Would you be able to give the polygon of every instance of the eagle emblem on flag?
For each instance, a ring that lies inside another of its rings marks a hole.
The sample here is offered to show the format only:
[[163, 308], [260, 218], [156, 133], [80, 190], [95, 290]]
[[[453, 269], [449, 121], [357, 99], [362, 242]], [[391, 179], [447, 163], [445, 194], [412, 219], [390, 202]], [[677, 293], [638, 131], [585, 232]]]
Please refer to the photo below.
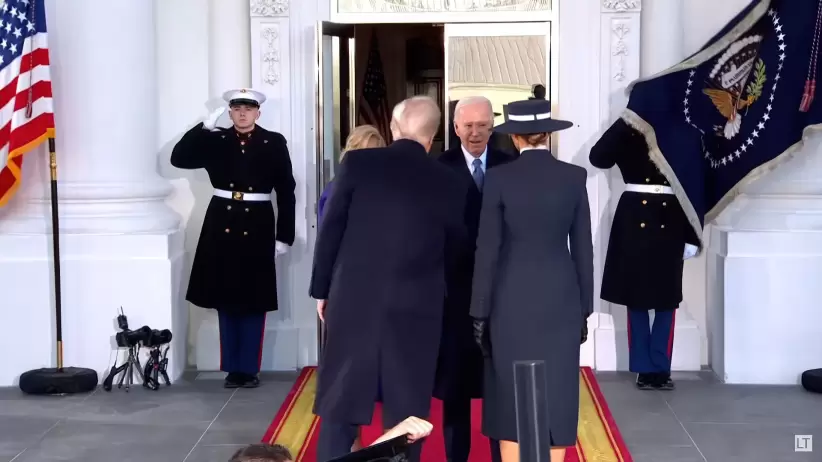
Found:
[[[730, 140], [739, 133], [742, 120], [742, 111], [759, 99], [764, 85], [767, 80], [766, 68], [763, 60], [757, 57], [758, 44], [762, 41], [762, 35], [752, 35], [736, 42], [718, 59], [709, 76], [709, 83], [712, 87], [704, 89], [703, 93], [709, 97], [719, 112], [727, 121], [724, 127], [720, 125], [714, 126], [715, 132]], [[745, 84], [751, 75], [754, 70], [754, 79], [746, 86]]]
[[[687, 122], [704, 134], [714, 135], [705, 140], [705, 158], [713, 168], [720, 168], [739, 159], [752, 148], [769, 121], [786, 55], [786, 35], [777, 11], [771, 8], [767, 14], [768, 19], [762, 22], [729, 46], [703, 69], [704, 86], [701, 97], [708, 99], [715, 109], [714, 113], [704, 115], [700, 124], [694, 124], [689, 114], [695, 81], [699, 74], [696, 70], [690, 70], [685, 89], [684, 109]], [[743, 120], [754, 117], [753, 122], [744, 123], [744, 137], [737, 138], [743, 130]], [[773, 44], [764, 42], [765, 36], [774, 36]], [[775, 50], [763, 50], [763, 46], [776, 46]], [[757, 103], [764, 96], [765, 104]]]

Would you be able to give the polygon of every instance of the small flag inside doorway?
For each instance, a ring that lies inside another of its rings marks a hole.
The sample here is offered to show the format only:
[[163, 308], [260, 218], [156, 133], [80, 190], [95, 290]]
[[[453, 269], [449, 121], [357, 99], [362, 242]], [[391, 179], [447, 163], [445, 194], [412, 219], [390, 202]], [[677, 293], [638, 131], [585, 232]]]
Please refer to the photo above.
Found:
[[375, 29], [372, 34], [361, 98], [359, 102], [360, 123], [374, 125], [387, 142], [391, 142], [390, 121], [390, 112], [387, 99], [387, 88], [376, 31]]

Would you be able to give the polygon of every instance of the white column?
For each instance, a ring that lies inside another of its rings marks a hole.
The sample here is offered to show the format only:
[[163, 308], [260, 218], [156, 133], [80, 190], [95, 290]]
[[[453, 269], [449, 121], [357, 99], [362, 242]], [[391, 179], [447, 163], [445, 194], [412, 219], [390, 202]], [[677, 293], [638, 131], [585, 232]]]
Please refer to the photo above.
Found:
[[[163, 203], [172, 190], [171, 184], [157, 174], [157, 86], [153, 3], [136, 0], [101, 3], [95, 0], [76, 0], [69, 3], [52, 0], [47, 3], [51, 65], [54, 98], [61, 224], [62, 233], [118, 233], [169, 231], [177, 228], [180, 217]], [[47, 170], [42, 150], [25, 161], [30, 171], [39, 173], [36, 178], [26, 174], [25, 190], [7, 217], [0, 221], [0, 233], [44, 233], [51, 224], [42, 215], [48, 213]]]
[[219, 97], [226, 91], [233, 88], [251, 87], [251, 53], [249, 4], [242, 0], [210, 0], [208, 5], [209, 11], [209, 94], [212, 98]]
[[642, 43], [640, 65], [640, 72], [642, 77], [647, 77], [663, 70], [679, 62], [684, 57], [682, 40], [684, 35], [683, 24], [683, 2], [675, 0], [644, 0], [642, 5], [641, 24], [641, 39]]
[[[132, 328], [148, 325], [157, 329], [172, 329], [174, 337], [168, 373], [173, 379], [184, 371], [187, 312], [182, 309], [180, 285], [183, 257], [183, 236], [179, 229], [179, 216], [164, 203], [173, 187], [158, 174], [158, 110], [154, 2], [142, 0], [103, 2], [96, 0], [46, 1], [55, 113], [61, 222], [62, 306], [65, 365], [95, 368], [104, 379], [113, 358], [116, 309], [124, 307]], [[0, 314], [0, 325], [8, 326], [12, 336], [0, 336], [0, 351], [12, 351], [0, 372], [0, 386], [11, 386], [19, 373], [32, 368], [54, 365], [54, 298], [47, 168], [42, 150], [28, 155], [24, 165], [25, 189], [0, 219], [0, 292], [5, 296]], [[174, 110], [172, 101], [164, 110]]]

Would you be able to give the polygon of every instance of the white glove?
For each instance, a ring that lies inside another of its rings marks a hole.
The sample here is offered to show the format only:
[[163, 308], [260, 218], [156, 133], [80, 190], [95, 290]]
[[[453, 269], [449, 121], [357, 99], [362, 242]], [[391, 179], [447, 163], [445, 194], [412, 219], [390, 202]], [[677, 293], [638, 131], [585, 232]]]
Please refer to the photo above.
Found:
[[698, 247], [691, 244], [686, 243], [683, 256], [683, 260], [686, 260], [693, 257], [697, 254], [698, 250]]
[[275, 256], [280, 256], [288, 252], [289, 247], [288, 245], [279, 241], [275, 241]]
[[220, 107], [211, 113], [203, 122], [203, 128], [210, 131], [214, 131], [218, 128], [216, 126], [219, 118], [225, 113], [226, 109], [225, 107]]

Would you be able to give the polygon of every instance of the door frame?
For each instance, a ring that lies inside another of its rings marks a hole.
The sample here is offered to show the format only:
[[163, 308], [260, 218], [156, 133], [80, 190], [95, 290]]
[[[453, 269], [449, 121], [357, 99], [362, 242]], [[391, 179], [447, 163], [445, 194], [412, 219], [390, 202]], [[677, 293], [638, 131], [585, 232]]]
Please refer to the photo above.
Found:
[[[331, 78], [331, 91], [334, 92], [335, 86], [341, 83], [341, 66], [343, 58], [348, 60], [348, 79], [347, 98], [349, 107], [347, 108], [349, 125], [355, 126], [357, 122], [356, 81], [355, 67], [356, 63], [355, 25], [335, 23], [326, 21], [318, 21], [315, 27], [315, 82], [316, 104], [315, 113], [316, 121], [314, 162], [317, 188], [313, 209], [316, 219], [318, 212], [318, 207], [320, 195], [330, 179], [325, 171], [326, 151], [326, 114], [327, 106], [324, 102], [327, 90], [325, 83], [326, 74], [330, 65]], [[334, 116], [332, 123], [333, 148], [335, 152], [330, 153], [331, 168], [333, 169], [336, 156], [336, 150], [341, 149], [341, 120]], [[317, 316], [317, 339], [318, 359], [322, 357], [325, 335], [325, 326]], [[333, 110], [341, 110], [342, 99], [340, 98], [342, 89], [338, 88], [336, 93], [332, 93]], [[348, 56], [341, 56], [340, 40], [347, 40]], [[331, 56], [326, 56], [326, 43], [330, 45]]]

